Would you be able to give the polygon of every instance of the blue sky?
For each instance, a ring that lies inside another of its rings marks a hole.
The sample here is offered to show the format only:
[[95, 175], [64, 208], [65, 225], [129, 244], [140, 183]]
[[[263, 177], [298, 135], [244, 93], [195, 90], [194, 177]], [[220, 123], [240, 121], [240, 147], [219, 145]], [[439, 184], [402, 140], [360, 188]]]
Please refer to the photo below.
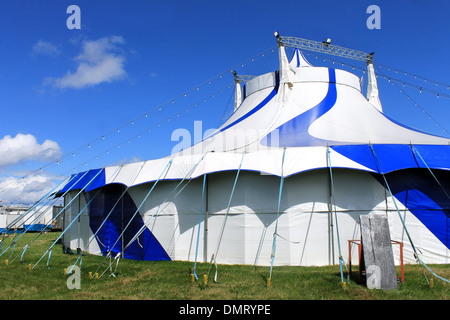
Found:
[[[0, 200], [28, 202], [55, 184], [54, 178], [87, 169], [132, 161], [159, 158], [168, 155], [178, 142], [171, 140], [172, 132], [179, 127], [193, 132], [194, 121], [202, 121], [203, 130], [216, 127], [232, 108], [233, 78], [229, 71], [233, 66], [241, 74], [259, 74], [275, 70], [278, 66], [276, 43], [273, 33], [276, 29], [283, 35], [322, 41], [330, 36], [334, 44], [367, 52], [375, 52], [375, 64], [407, 71], [407, 75], [382, 68], [376, 69], [381, 73], [448, 94], [450, 90], [441, 83], [449, 83], [448, 40], [450, 4], [446, 1], [367, 1], [363, 0], [335, 1], [322, 0], [310, 1], [142, 1], [64, 1], [60, 0], [30, 1], [3, 0], [0, 4], [0, 62], [0, 105], [2, 124], [0, 128]], [[431, 133], [448, 136], [444, 130], [450, 130], [449, 99], [431, 94], [407, 86], [403, 89], [420, 104], [418, 108], [390, 82], [379, 79], [380, 97], [386, 114], [406, 124]], [[368, 30], [366, 9], [373, 3], [381, 8], [381, 29]], [[81, 9], [81, 29], [68, 29], [66, 23], [70, 15], [65, 10], [74, 3]], [[331, 66], [330, 60], [315, 59], [313, 54], [307, 57], [313, 65]], [[409, 73], [426, 77], [428, 81], [412, 77]], [[361, 63], [335, 58], [362, 67]], [[361, 76], [359, 71], [346, 68]], [[431, 79], [441, 82], [437, 86]]]

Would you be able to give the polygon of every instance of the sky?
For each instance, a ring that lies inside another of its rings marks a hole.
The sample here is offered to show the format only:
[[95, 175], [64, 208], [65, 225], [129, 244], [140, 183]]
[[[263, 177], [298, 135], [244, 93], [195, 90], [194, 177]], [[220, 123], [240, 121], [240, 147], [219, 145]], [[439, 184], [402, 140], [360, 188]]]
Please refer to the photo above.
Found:
[[[331, 37], [333, 44], [374, 54], [374, 60], [384, 112], [391, 117], [417, 129], [449, 137], [450, 121], [447, 109], [450, 103], [448, 44], [450, 2], [442, 0], [376, 1], [357, 0], [273, 1], [260, 0], [220, 1], [156, 1], [132, 0], [128, 1], [2, 0], [0, 4], [0, 118], [0, 204], [31, 203], [56, 186], [63, 178], [80, 171], [112, 165], [166, 157], [180, 141], [180, 129], [190, 133], [189, 142], [195, 143], [207, 129], [216, 128], [230, 115], [233, 107], [233, 77], [230, 70], [234, 69], [240, 74], [256, 75], [278, 70], [278, 58], [274, 30], [282, 35], [321, 41]], [[344, 61], [342, 68], [361, 76], [364, 63], [311, 53], [305, 57], [314, 65], [337, 67], [331, 61]], [[366, 11], [371, 4], [380, 7], [379, 29], [370, 29], [367, 24], [373, 13]], [[383, 75], [396, 79], [403, 79], [404, 83], [384, 79]], [[80, 11], [67, 10], [75, 4]], [[419, 90], [423, 86], [434, 92]]]

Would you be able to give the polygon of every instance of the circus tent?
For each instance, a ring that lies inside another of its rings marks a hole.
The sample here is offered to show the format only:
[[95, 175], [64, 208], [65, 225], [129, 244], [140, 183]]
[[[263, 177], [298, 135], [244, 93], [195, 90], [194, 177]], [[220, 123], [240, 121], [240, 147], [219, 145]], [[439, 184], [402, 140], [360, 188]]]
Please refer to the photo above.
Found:
[[[418, 251], [425, 263], [448, 263], [450, 258], [450, 172], [450, 139], [412, 129], [385, 115], [379, 97], [372, 57], [367, 55], [367, 92], [364, 96], [359, 77], [347, 71], [312, 65], [298, 48], [288, 60], [283, 41], [278, 36], [279, 70], [254, 77], [244, 83], [236, 81], [235, 110], [228, 120], [199, 143], [164, 158], [90, 170], [72, 175], [69, 180], [57, 193], [65, 198], [63, 245], [67, 248], [101, 255], [141, 260], [177, 260], [260, 265], [329, 265], [348, 258], [347, 241], [360, 238], [359, 216], [364, 215], [382, 215], [388, 217], [391, 239], [405, 243], [403, 258], [408, 262], [414, 262]], [[399, 253], [394, 249], [395, 260], [399, 262]]]

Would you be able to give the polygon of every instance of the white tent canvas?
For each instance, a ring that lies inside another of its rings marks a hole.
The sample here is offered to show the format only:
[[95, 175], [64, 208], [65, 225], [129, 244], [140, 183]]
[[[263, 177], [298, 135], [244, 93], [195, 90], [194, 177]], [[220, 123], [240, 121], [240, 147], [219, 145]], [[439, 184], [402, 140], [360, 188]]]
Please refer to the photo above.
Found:
[[[449, 263], [450, 253], [449, 224], [450, 194], [450, 140], [409, 128], [383, 115], [375, 77], [370, 75], [368, 98], [362, 94], [359, 77], [343, 70], [312, 66], [298, 49], [289, 62], [282, 44], [279, 48], [280, 69], [236, 85], [241, 93], [232, 116], [218, 129], [199, 143], [165, 158], [93, 170], [75, 175], [59, 193], [67, 192], [66, 203], [82, 189], [81, 195], [65, 213], [66, 221], [71, 221], [88, 202], [87, 208], [64, 236], [64, 245], [97, 254], [122, 253], [125, 258], [145, 260], [167, 260], [210, 261], [213, 254], [216, 263], [233, 264], [278, 265], [326, 265], [338, 263], [340, 256], [348, 260], [348, 241], [360, 238], [359, 215], [378, 214], [388, 216], [391, 239], [404, 242], [404, 262], [415, 262], [408, 234], [420, 251], [422, 260], [427, 263]], [[399, 264], [399, 252], [394, 248], [395, 259]]]

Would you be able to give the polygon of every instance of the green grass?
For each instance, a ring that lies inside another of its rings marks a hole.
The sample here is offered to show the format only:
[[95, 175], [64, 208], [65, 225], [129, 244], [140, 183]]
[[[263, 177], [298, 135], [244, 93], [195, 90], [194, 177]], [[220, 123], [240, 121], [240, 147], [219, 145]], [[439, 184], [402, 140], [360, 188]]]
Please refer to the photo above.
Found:
[[[21, 264], [20, 255], [25, 244], [30, 242], [38, 234], [34, 233], [27, 234], [19, 240], [12, 255], [10, 249], [0, 257], [0, 300], [107, 300], [117, 299], [126, 300], [450, 300], [450, 284], [435, 278], [433, 288], [429, 287], [421, 267], [417, 265], [405, 265], [405, 282], [399, 284], [398, 290], [371, 290], [358, 283], [356, 271], [349, 284], [344, 288], [340, 284], [339, 266], [315, 267], [274, 267], [271, 286], [267, 287], [266, 282], [270, 268], [238, 265], [218, 265], [218, 284], [212, 281], [215, 270], [213, 266], [207, 286], [203, 282], [203, 275], [209, 271], [209, 264], [201, 263], [197, 265], [197, 272], [201, 279], [192, 283], [190, 279], [190, 271], [193, 266], [192, 262], [147, 261], [120, 260], [115, 278], [110, 276], [108, 271], [101, 279], [89, 279], [88, 272], [95, 272], [104, 258], [98, 256], [88, 255], [83, 257], [81, 275], [81, 289], [68, 289], [66, 283], [69, 276], [64, 274], [64, 270], [75, 262], [77, 255], [63, 254], [60, 243], [54, 246], [50, 262], [50, 268], [47, 268], [47, 256], [32, 270], [27, 269], [29, 264], [35, 264], [60, 233], [50, 232], [38, 237], [27, 250]], [[432, 265], [431, 267], [438, 275], [450, 279], [450, 265]], [[8, 237], [3, 244], [3, 250], [12, 242]], [[16, 257], [12, 263], [6, 265], [4, 260]], [[102, 268], [101, 272], [107, 267], [108, 263]], [[432, 276], [427, 272], [428, 278]]]

